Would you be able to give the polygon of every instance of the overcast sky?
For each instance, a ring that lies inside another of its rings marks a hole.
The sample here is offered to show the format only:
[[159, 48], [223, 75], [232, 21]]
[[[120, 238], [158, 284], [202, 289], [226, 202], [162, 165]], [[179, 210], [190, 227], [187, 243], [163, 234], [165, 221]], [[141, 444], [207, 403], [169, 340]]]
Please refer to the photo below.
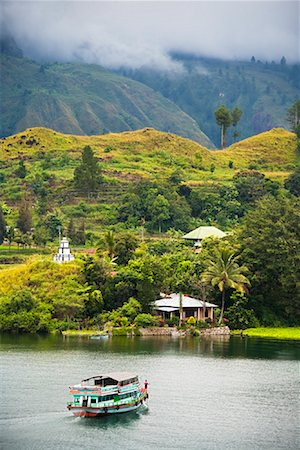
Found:
[[227, 59], [250, 59], [252, 55], [263, 61], [279, 60], [284, 55], [289, 62], [299, 61], [299, 1], [247, 1], [243, 0], [229, 1], [113, 1], [40, 1], [35, 2], [19, 1], [0, 2], [3, 21], [27, 56], [37, 59], [55, 61], [82, 61], [101, 64], [107, 67], [127, 66], [136, 68], [145, 65], [175, 70], [181, 69], [169, 56], [169, 51], [179, 51]]

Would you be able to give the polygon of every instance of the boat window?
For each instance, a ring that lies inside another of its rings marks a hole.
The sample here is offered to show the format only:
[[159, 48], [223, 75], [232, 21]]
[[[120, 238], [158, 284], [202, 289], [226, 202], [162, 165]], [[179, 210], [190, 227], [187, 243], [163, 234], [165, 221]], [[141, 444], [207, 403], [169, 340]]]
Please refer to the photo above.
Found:
[[98, 401], [100, 402], [101, 401], [105, 401], [112, 400], [114, 397], [114, 395], [103, 395], [105, 396], [98, 397]]
[[91, 403], [96, 403], [96, 398], [92, 398], [91, 401]]

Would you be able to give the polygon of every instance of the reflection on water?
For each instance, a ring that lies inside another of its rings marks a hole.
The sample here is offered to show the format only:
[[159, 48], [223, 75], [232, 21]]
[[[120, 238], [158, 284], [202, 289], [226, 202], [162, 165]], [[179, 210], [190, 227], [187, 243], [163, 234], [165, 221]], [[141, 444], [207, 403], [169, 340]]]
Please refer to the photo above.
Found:
[[149, 414], [149, 410], [148, 407], [144, 406], [139, 409], [139, 410], [126, 413], [109, 415], [108, 416], [94, 417], [87, 418], [81, 417], [72, 417], [73, 423], [77, 427], [83, 427], [88, 430], [89, 429], [107, 429], [118, 428], [131, 427], [136, 422], [140, 420], [142, 416]]
[[4, 334], [1, 337], [1, 349], [6, 351], [11, 349], [25, 351], [81, 351], [83, 350], [92, 352], [97, 351], [113, 353], [143, 354], [170, 353], [184, 353], [218, 357], [277, 359], [300, 359], [300, 341], [277, 340], [248, 337], [232, 336], [212, 336], [204, 338], [183, 338], [162, 336], [128, 337], [111, 337], [107, 339], [99, 340], [94, 340], [87, 337], [53, 335], [47, 336], [16, 335], [14, 336]]

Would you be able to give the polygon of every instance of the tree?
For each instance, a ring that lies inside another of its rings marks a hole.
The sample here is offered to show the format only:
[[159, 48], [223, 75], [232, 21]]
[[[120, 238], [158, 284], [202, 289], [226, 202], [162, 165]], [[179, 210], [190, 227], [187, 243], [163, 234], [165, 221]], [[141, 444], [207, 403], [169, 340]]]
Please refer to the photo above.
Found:
[[48, 234], [47, 229], [44, 225], [40, 225], [35, 228], [33, 235], [33, 240], [36, 245], [45, 247], [46, 244], [49, 238]]
[[221, 132], [221, 148], [224, 148], [224, 144], [225, 140], [226, 132], [232, 122], [232, 119], [230, 111], [224, 106], [226, 105], [222, 105], [214, 112], [217, 124], [220, 126]]
[[9, 248], [10, 247], [15, 238], [15, 232], [14, 228], [10, 226], [10, 227], [7, 228], [6, 234], [6, 238], [9, 244]]
[[239, 121], [240, 121], [242, 114], [242, 110], [240, 110], [240, 109], [236, 107], [231, 111], [232, 125], [234, 128], [233, 137], [235, 142], [238, 137], [240, 133], [238, 132], [236, 128]]
[[19, 212], [17, 222], [17, 228], [23, 233], [31, 232], [33, 224], [32, 219], [31, 204], [27, 201], [24, 198], [21, 203], [19, 208]]
[[289, 190], [293, 195], [300, 197], [300, 167], [298, 167], [286, 180], [284, 186], [285, 184], [285, 188]]
[[18, 167], [15, 172], [15, 175], [19, 178], [23, 179], [25, 178], [27, 174], [27, 170], [23, 160], [20, 160], [19, 163]]
[[239, 257], [234, 254], [233, 252], [228, 249], [217, 250], [214, 258], [208, 261], [208, 268], [201, 274], [201, 281], [204, 283], [210, 283], [213, 287], [218, 286], [222, 296], [221, 305], [221, 312], [219, 320], [219, 324], [221, 324], [223, 319], [225, 304], [225, 296], [226, 290], [230, 288], [242, 292], [246, 292], [246, 286], [250, 284], [249, 280], [242, 274], [248, 269], [244, 266], [239, 266], [237, 261]]
[[291, 126], [291, 128], [295, 133], [300, 122], [300, 99], [296, 101], [295, 101], [292, 106], [288, 109], [287, 118], [287, 120]]
[[282, 57], [280, 61], [281, 66], [284, 67], [286, 66], [287, 62], [285, 56], [282, 56]]
[[99, 166], [96, 158], [93, 151], [90, 146], [85, 146], [82, 152], [81, 164], [75, 169], [74, 174], [74, 182], [75, 188], [87, 196], [91, 192], [95, 191], [99, 186], [102, 180], [101, 170]]
[[158, 226], [159, 233], [161, 233], [162, 227], [163, 222], [169, 219], [170, 217], [170, 206], [169, 202], [163, 195], [159, 194], [158, 194], [151, 206], [150, 209], [151, 214], [152, 218], [152, 222], [159, 225]]
[[51, 214], [47, 216], [45, 221], [45, 225], [49, 234], [49, 239], [52, 241], [58, 237], [59, 229], [63, 230], [63, 227], [62, 222], [60, 218], [54, 214]]
[[71, 242], [73, 243], [72, 240], [73, 242], [76, 232], [73, 218], [71, 218], [69, 223], [68, 226], [67, 231], [67, 235]]
[[256, 208], [246, 215], [243, 229], [239, 237], [241, 247], [243, 263], [248, 267], [251, 274], [251, 306], [264, 326], [272, 326], [277, 323], [295, 325], [299, 324], [300, 318], [300, 233], [300, 202], [298, 197], [287, 198], [281, 197], [277, 199], [271, 196], [267, 196], [258, 203]]
[[85, 224], [82, 220], [76, 232], [76, 244], [81, 245], [85, 245], [86, 239], [85, 228]]
[[234, 185], [238, 192], [238, 200], [242, 203], [251, 203], [259, 200], [262, 196], [266, 194], [265, 184], [266, 180], [264, 174], [254, 170], [246, 170], [238, 172], [233, 179]]
[[104, 237], [107, 253], [110, 259], [112, 260], [115, 256], [115, 247], [116, 245], [114, 233], [114, 232], [110, 230], [105, 233]]
[[6, 235], [6, 223], [3, 212], [1, 205], [0, 208], [0, 244], [2, 244]]
[[135, 250], [138, 246], [138, 242], [139, 243], [137, 239], [132, 233], [127, 232], [125, 233], [121, 233], [117, 236], [116, 241], [115, 249], [118, 260], [117, 260], [119, 265], [122, 264], [124, 265], [128, 263], [128, 262], [132, 257]]

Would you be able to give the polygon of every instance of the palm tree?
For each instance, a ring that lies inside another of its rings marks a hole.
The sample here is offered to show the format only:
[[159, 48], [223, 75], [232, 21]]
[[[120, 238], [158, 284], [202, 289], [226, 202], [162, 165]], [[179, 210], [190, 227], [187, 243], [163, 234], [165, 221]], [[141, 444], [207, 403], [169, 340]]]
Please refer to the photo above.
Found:
[[115, 257], [115, 250], [116, 244], [114, 235], [113, 231], [109, 230], [105, 235], [105, 243], [108, 255], [111, 259], [112, 261]]
[[242, 274], [248, 270], [245, 266], [239, 266], [237, 262], [238, 258], [240, 258], [227, 248], [222, 250], [218, 251], [213, 259], [209, 261], [209, 265], [206, 271], [202, 273], [201, 278], [202, 282], [211, 284], [213, 287], [217, 286], [222, 294], [222, 299], [221, 312], [219, 320], [219, 326], [222, 322], [224, 313], [225, 301], [225, 295], [226, 289], [231, 288], [244, 293], [251, 282]]

